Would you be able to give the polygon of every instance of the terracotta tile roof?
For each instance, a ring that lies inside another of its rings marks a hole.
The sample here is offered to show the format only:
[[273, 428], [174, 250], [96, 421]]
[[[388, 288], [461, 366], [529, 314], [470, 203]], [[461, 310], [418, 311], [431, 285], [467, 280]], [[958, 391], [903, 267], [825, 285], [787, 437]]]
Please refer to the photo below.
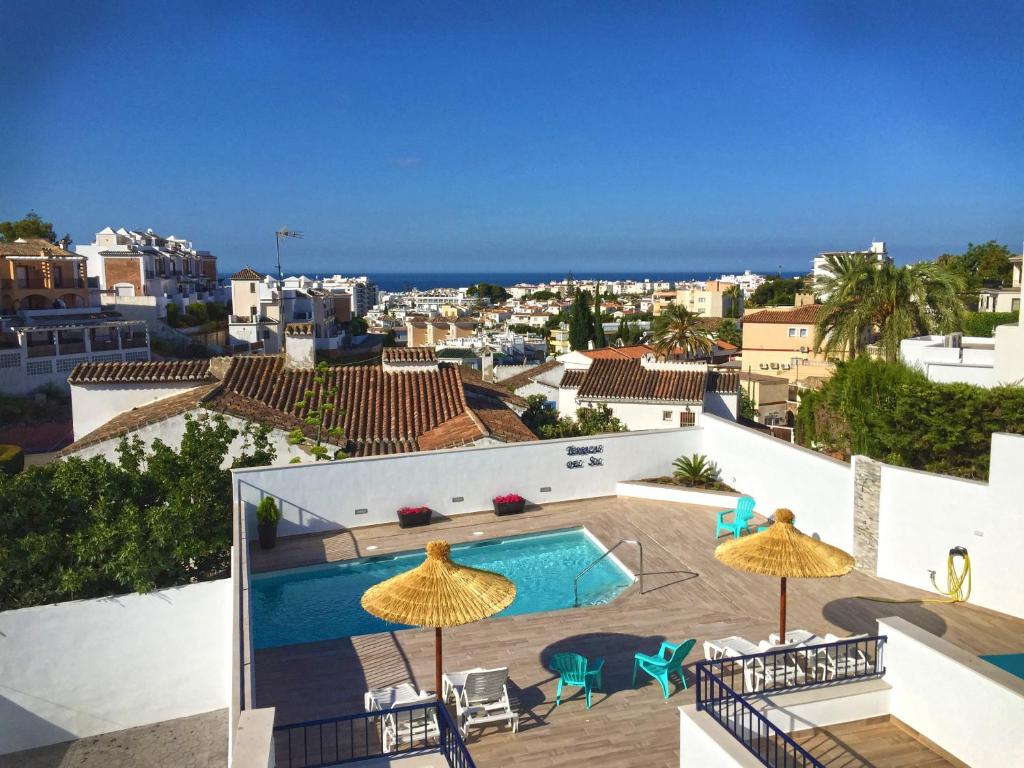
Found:
[[425, 362], [436, 361], [436, 353], [434, 347], [393, 347], [382, 349], [382, 358], [384, 362]]
[[293, 322], [287, 324], [285, 330], [286, 335], [290, 336], [303, 335], [312, 335], [314, 332], [314, 324], [309, 322]]
[[203, 399], [216, 389], [219, 384], [215, 382], [126, 411], [64, 448], [58, 455], [65, 456], [76, 453], [84, 448], [109, 440], [118, 439], [148, 425], [153, 424], [195, 409], [199, 406]]
[[648, 353], [653, 354], [654, 350], [651, 346], [645, 345], [635, 345], [624, 347], [610, 347], [592, 350], [579, 350], [582, 354], [594, 360], [607, 359], [639, 359]]
[[729, 342], [719, 339], [714, 342], [722, 351], [731, 351], [739, 349], [737, 346]]
[[534, 441], [538, 439], [515, 413], [498, 400], [491, 398], [486, 401], [480, 401], [474, 398], [470, 413], [474, 414], [483, 425], [487, 434], [506, 443]]
[[246, 267], [231, 276], [231, 280], [261, 280], [265, 277], [247, 265]]
[[579, 388], [588, 371], [584, 369], [568, 369], [565, 372], [559, 384], [559, 388]]
[[808, 304], [799, 307], [791, 308], [770, 308], [744, 315], [741, 322], [746, 324], [750, 323], [807, 324], [815, 324], [821, 305], [815, 304]]
[[697, 402], [703, 402], [708, 374], [704, 369], [681, 371], [653, 370], [645, 368], [637, 361], [627, 360], [595, 360], [585, 374], [578, 393], [578, 397], [588, 399], [647, 400]]
[[461, 414], [426, 432], [418, 437], [417, 442], [419, 450], [433, 450], [458, 447], [468, 445], [481, 438], [484, 431], [483, 425], [471, 410], [466, 410]]
[[560, 365], [557, 360], [552, 359], [498, 382], [498, 385], [511, 392], [515, 392], [516, 389], [530, 383], [542, 374]]
[[735, 393], [739, 388], [739, 374], [736, 372], [718, 371], [710, 371], [707, 378], [706, 390], [718, 393]]
[[191, 381], [200, 382], [212, 379], [209, 360], [195, 360], [144, 361], [136, 362], [84, 363], [76, 365], [68, 378], [69, 383], [76, 384], [156, 382], [182, 382]]
[[64, 249], [59, 246], [41, 238], [28, 238], [23, 242], [12, 242], [0, 241], [0, 257], [36, 257], [45, 256], [51, 258], [71, 258], [84, 259], [82, 255]]
[[498, 384], [484, 381], [479, 371], [467, 366], [458, 365], [457, 367], [467, 395], [483, 395], [497, 398], [508, 404], [524, 408], [526, 407], [526, 400], [503, 387], [502, 382]]

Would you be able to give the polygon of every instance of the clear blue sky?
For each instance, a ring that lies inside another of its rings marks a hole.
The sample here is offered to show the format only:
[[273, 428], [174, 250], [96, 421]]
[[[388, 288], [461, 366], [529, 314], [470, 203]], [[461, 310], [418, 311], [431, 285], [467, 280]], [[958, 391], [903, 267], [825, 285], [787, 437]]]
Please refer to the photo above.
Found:
[[314, 11], [299, 3], [174, 3], [28, 2], [4, 1], [0, 64], [5, 107], [0, 125], [0, 218], [18, 217], [32, 207], [83, 243], [104, 226], [146, 227], [187, 237], [219, 254], [225, 267], [272, 264], [274, 229], [282, 225], [306, 231], [306, 239], [288, 244], [288, 263], [296, 267], [366, 272], [546, 269], [636, 269], [804, 268], [817, 250], [865, 247], [871, 239], [886, 239], [899, 261], [927, 258], [993, 237], [1019, 250], [1024, 233], [1024, 2], [625, 3], [349, 2]]

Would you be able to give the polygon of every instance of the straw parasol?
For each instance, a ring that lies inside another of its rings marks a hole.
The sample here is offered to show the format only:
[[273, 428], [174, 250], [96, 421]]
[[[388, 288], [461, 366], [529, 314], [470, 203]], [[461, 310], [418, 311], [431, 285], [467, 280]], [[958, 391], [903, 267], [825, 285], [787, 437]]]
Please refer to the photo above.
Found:
[[515, 584], [502, 575], [457, 564], [451, 560], [449, 542], [437, 540], [427, 543], [427, 559], [417, 567], [374, 585], [363, 594], [361, 604], [366, 611], [386, 621], [417, 626], [435, 628], [435, 662], [437, 698], [441, 701], [442, 649], [441, 628], [463, 625], [495, 615], [510, 605], [516, 596]]
[[779, 577], [781, 581], [780, 604], [780, 641], [785, 639], [787, 578], [825, 578], [842, 576], [854, 568], [854, 558], [842, 550], [801, 533], [793, 526], [794, 515], [790, 509], [777, 509], [773, 523], [767, 530], [720, 544], [715, 551], [715, 558], [740, 571]]

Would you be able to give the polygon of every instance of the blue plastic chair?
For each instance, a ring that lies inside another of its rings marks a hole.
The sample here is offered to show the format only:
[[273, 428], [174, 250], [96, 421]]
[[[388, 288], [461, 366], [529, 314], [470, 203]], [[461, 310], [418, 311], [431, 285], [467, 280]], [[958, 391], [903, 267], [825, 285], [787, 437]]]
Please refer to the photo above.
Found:
[[583, 688], [585, 692], [587, 709], [591, 709], [591, 692], [592, 688], [600, 689], [602, 685], [601, 674], [604, 663], [604, 658], [597, 658], [592, 666], [586, 657], [575, 653], [558, 653], [553, 656], [549, 664], [549, 669], [560, 676], [556, 693], [556, 706], [560, 706], [560, 699], [563, 685], [569, 685]]
[[669, 697], [668, 683], [670, 675], [674, 672], [678, 674], [684, 689], [688, 688], [681, 664], [692, 649], [696, 642], [696, 638], [691, 638], [678, 645], [667, 642], [663, 642], [657, 656], [652, 656], [639, 652], [635, 654], [632, 684], [635, 689], [636, 685], [637, 670], [641, 670], [654, 678], [661, 686], [665, 700]]
[[[748, 496], [741, 496], [737, 501], [735, 510], [722, 510], [717, 515], [715, 537], [719, 537], [722, 531], [732, 532], [734, 538], [739, 538], [744, 531], [749, 531], [748, 523], [754, 516], [755, 499]], [[725, 515], [733, 514], [732, 522], [725, 521]]]

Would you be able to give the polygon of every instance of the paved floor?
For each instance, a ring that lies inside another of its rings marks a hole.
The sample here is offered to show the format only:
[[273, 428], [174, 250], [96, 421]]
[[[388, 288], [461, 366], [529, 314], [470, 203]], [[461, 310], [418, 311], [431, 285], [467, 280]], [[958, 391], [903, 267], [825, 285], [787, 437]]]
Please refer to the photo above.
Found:
[[794, 739], [817, 759], [829, 768], [867, 768], [871, 766], [884, 766], [888, 768], [965, 768], [965, 764], [942, 754], [920, 739], [918, 735], [898, 721], [890, 718], [876, 718], [871, 720], [856, 721], [793, 734]]
[[0, 768], [223, 768], [227, 765], [228, 715], [226, 708], [202, 714], [114, 732], [11, 754], [0, 756]]
[[[481, 666], [509, 666], [511, 692], [522, 720], [518, 735], [492, 728], [469, 740], [469, 748], [479, 768], [548, 765], [678, 767], [679, 724], [677, 706], [694, 702], [693, 688], [676, 690], [665, 703], [656, 684], [644, 679], [636, 690], [631, 687], [632, 659], [636, 651], [656, 652], [661, 641], [697, 637], [698, 645], [687, 666], [690, 684], [701, 641], [736, 634], [754, 641], [764, 639], [777, 627], [778, 581], [737, 572], [714, 560], [714, 509], [639, 499], [609, 497], [553, 505], [505, 519], [488, 513], [460, 516], [420, 529], [400, 529], [395, 525], [280, 540], [274, 551], [251, 550], [254, 571], [362, 556], [374, 544], [376, 554], [420, 548], [431, 538], [444, 537], [453, 542], [480, 540], [472, 532], [482, 530], [485, 538], [585, 524], [608, 547], [623, 537], [643, 542], [645, 554], [645, 595], [635, 586], [609, 605], [494, 619], [445, 631], [445, 669], [455, 670]], [[409, 681], [433, 689], [433, 630], [410, 630], [255, 651], [255, 693], [257, 706], [276, 706], [279, 725], [361, 711], [363, 690]], [[857, 594], [919, 599], [927, 593], [857, 572], [839, 579], [790, 581], [788, 626], [842, 635], [876, 631], [875, 619], [896, 614], [976, 654], [1020, 651], [1024, 621], [970, 605], [886, 604], [860, 600]], [[579, 695], [554, 707], [555, 679], [545, 666], [551, 655], [564, 649], [606, 658], [604, 691], [595, 695], [592, 710], [586, 710]], [[634, 548], [624, 546], [615, 553], [636, 573], [640, 566]]]

